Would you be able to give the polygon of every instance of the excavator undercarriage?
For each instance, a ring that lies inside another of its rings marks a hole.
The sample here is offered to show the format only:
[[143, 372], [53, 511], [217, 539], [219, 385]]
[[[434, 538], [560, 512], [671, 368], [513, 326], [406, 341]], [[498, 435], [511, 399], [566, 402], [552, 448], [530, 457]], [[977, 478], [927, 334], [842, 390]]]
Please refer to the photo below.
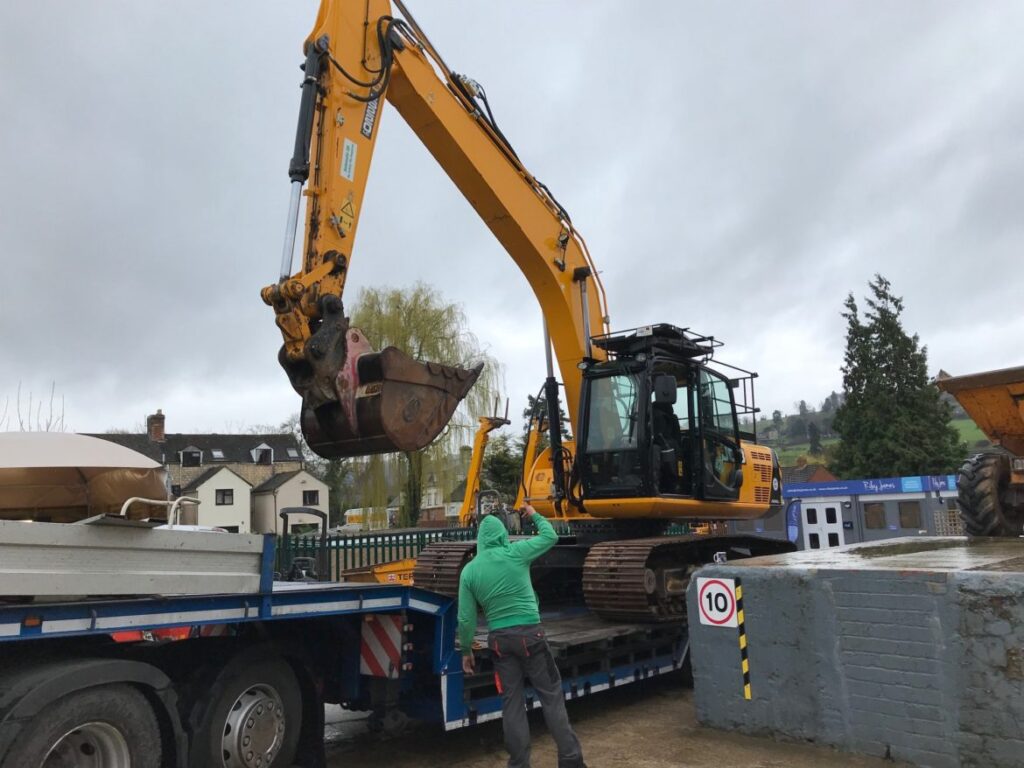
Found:
[[[756, 537], [685, 535], [623, 539], [618, 538], [586, 546], [576, 544], [572, 536], [564, 537], [551, 553], [534, 564], [534, 583], [542, 604], [550, 604], [570, 595], [582, 594], [589, 609], [606, 620], [652, 623], [678, 621], [685, 616], [686, 590], [693, 572], [703, 564], [719, 559], [727, 560], [784, 553], [794, 549], [790, 542]], [[476, 542], [444, 542], [429, 545], [419, 554], [413, 574], [413, 583], [418, 586], [457, 598], [460, 572], [476, 553]], [[549, 571], [554, 578], [545, 579]]]

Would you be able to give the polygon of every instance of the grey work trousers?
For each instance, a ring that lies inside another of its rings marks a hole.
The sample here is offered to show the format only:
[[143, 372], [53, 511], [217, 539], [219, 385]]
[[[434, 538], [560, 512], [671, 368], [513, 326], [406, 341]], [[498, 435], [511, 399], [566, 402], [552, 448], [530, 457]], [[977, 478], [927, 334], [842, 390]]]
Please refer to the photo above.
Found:
[[558, 749], [558, 768], [585, 768], [579, 741], [569, 722], [560, 675], [540, 624], [499, 629], [490, 632], [488, 642], [494, 664], [495, 680], [502, 697], [502, 710], [505, 745], [509, 753], [508, 768], [530, 768], [531, 741], [525, 701], [525, 679], [528, 678], [542, 707], [544, 719]]

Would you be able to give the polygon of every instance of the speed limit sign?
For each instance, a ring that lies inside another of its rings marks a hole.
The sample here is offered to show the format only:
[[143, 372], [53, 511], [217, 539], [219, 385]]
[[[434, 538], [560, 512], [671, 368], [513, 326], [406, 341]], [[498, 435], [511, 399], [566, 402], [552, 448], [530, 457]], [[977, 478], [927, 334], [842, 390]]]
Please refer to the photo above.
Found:
[[720, 627], [738, 627], [738, 620], [735, 579], [703, 578], [697, 579], [700, 620], [702, 624]]

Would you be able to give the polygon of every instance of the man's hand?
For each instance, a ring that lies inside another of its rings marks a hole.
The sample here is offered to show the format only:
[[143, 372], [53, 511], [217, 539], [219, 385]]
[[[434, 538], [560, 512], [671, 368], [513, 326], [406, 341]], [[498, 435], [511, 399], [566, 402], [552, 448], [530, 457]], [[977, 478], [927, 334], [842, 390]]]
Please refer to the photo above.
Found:
[[462, 656], [462, 667], [464, 674], [470, 675], [475, 673], [475, 669], [474, 658], [472, 654]]
[[519, 513], [523, 521], [529, 520], [535, 513], [536, 515], [536, 511], [530, 504], [526, 503], [519, 509]]

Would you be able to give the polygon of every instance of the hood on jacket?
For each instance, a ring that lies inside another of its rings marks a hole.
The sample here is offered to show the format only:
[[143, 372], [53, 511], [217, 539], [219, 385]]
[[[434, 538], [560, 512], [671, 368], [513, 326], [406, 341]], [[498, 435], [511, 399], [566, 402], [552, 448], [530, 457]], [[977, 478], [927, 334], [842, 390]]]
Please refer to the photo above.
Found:
[[478, 547], [481, 549], [489, 549], [500, 548], [508, 546], [510, 542], [508, 532], [501, 520], [492, 515], [488, 515], [481, 521], [478, 532]]

